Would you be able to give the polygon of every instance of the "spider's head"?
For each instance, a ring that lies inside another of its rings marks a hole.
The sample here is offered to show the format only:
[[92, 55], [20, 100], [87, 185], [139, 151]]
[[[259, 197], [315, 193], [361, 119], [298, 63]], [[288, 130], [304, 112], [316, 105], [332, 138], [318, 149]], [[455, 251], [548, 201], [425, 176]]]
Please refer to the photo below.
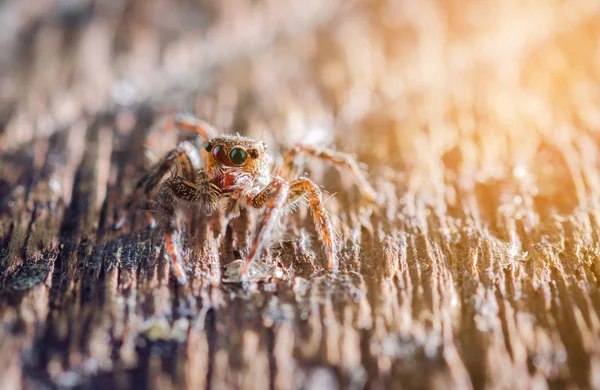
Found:
[[252, 173], [257, 173], [262, 172], [266, 165], [268, 160], [266, 151], [268, 146], [263, 142], [240, 136], [223, 136], [208, 140], [204, 145], [204, 149], [209, 153], [207, 169], [210, 171], [216, 168], [228, 167], [230, 169], [238, 168], [241, 170]]

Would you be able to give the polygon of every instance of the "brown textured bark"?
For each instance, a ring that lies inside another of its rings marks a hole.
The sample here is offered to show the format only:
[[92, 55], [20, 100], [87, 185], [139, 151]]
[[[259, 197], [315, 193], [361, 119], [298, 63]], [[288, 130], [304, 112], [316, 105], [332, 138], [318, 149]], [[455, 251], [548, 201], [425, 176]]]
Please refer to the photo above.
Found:
[[[600, 294], [598, 289], [600, 241], [600, 134], [597, 84], [600, 80], [600, 3], [592, 1], [510, 0], [500, 2], [436, 1], [172, 1], [158, 0], [41, 2], [13, 0], [0, 4], [0, 179], [0, 389], [103, 388], [206, 389], [369, 388], [600, 388]], [[378, 209], [362, 202], [353, 181], [320, 164], [308, 162], [305, 170], [333, 196], [327, 201], [342, 243], [341, 273], [331, 277], [307, 208], [286, 216], [283, 231], [263, 257], [269, 281], [244, 286], [225, 282], [231, 275], [228, 265], [246, 251], [255, 218], [247, 212], [227, 226], [219, 215], [204, 218], [192, 210], [184, 223], [185, 260], [190, 282], [178, 287], [163, 256], [160, 230], [149, 230], [141, 213], [120, 233], [110, 230], [137, 178], [149, 165], [146, 148], [159, 157], [176, 143], [176, 133], [162, 131], [163, 119], [186, 108], [220, 127], [265, 140], [273, 150], [306, 138], [354, 153], [369, 166], [369, 178], [385, 203]]]

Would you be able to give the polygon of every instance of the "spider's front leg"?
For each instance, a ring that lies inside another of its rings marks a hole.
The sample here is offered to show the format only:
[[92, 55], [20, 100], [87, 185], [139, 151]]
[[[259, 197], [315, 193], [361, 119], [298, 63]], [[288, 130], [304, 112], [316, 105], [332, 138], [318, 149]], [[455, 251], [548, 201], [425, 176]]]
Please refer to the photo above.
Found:
[[[210, 180], [205, 171], [199, 171], [200, 157], [197, 149], [190, 142], [182, 142], [178, 147], [172, 150], [150, 171], [141, 178], [136, 185], [126, 204], [127, 214], [114, 227], [119, 230], [140, 200], [145, 203], [157, 208], [163, 217], [165, 233], [163, 238], [166, 252], [171, 262], [175, 276], [180, 283], [184, 284], [187, 279], [183, 267], [183, 258], [181, 254], [179, 228], [176, 213], [176, 202], [179, 201], [199, 205], [205, 213], [209, 213], [216, 209], [218, 205], [219, 190]], [[170, 178], [163, 180], [168, 171], [175, 172]]]
[[125, 206], [125, 215], [116, 222], [113, 226], [114, 230], [119, 230], [125, 223], [129, 217], [135, 210], [141, 200], [145, 203], [150, 203], [152, 196], [167, 173], [177, 167], [181, 178], [188, 180], [194, 180], [195, 171], [199, 169], [200, 160], [200, 156], [197, 150], [193, 144], [189, 142], [182, 142], [176, 148], [172, 150], [163, 158], [148, 172], [140, 178], [128, 199]]
[[199, 205], [205, 213], [209, 213], [217, 209], [219, 192], [217, 187], [209, 181], [208, 177], [204, 171], [198, 172], [198, 176], [195, 182], [191, 182], [180, 176], [174, 176], [164, 182], [161, 187], [155, 201], [159, 207], [161, 212], [165, 217], [165, 232], [163, 238], [166, 252], [171, 263], [174, 275], [180, 284], [184, 284], [188, 281], [183, 266], [183, 259], [181, 246], [180, 242], [181, 236], [175, 208], [178, 201]]
[[204, 171], [199, 171], [194, 181], [190, 181], [180, 176], [174, 176], [163, 183], [163, 188], [169, 192], [175, 199], [200, 207], [205, 214], [209, 215], [218, 208], [218, 204], [220, 193], [220, 189], [209, 179], [208, 174]]
[[206, 172], [201, 171], [197, 175], [196, 182], [191, 182], [180, 176], [175, 176], [164, 182], [161, 187], [158, 197], [163, 213], [167, 218], [164, 238], [165, 248], [172, 265], [175, 276], [180, 284], [185, 284], [187, 280], [183, 266], [182, 252], [180, 242], [180, 231], [176, 217], [175, 209], [174, 205], [176, 201], [181, 201], [197, 205], [208, 215], [218, 207], [219, 189], [210, 181]]
[[291, 205], [298, 201], [302, 198], [306, 196], [315, 222], [316, 229], [325, 247], [328, 261], [328, 269], [333, 272], [337, 272], [338, 268], [338, 263], [336, 249], [336, 243], [330, 217], [325, 208], [322, 193], [318, 186], [311, 180], [304, 178], [294, 180], [290, 183], [289, 196], [287, 204]]
[[272, 230], [280, 213], [284, 208], [288, 195], [289, 188], [287, 182], [280, 177], [276, 177], [261, 191], [257, 194], [248, 195], [246, 200], [248, 205], [258, 209], [264, 208], [264, 212], [260, 216], [250, 249], [246, 259], [240, 272], [240, 277], [245, 274], [251, 262], [255, 261], [261, 254], [269, 234]]
[[346, 153], [338, 152], [328, 148], [321, 148], [309, 145], [298, 145], [287, 150], [284, 154], [284, 177], [288, 177], [294, 173], [297, 158], [300, 154], [304, 154], [316, 158], [329, 162], [339, 168], [347, 169], [354, 178], [361, 192], [370, 202], [377, 202], [377, 196], [376, 192], [367, 180], [365, 175], [354, 156]]

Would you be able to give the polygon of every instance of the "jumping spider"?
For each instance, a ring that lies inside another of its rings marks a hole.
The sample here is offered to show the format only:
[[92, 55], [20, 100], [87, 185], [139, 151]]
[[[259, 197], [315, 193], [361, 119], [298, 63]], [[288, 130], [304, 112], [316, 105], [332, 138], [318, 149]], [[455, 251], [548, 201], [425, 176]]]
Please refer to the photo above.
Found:
[[[165, 225], [164, 241], [166, 252], [170, 259], [174, 273], [179, 283], [185, 284], [187, 279], [183, 266], [183, 261], [177, 232], [176, 209], [179, 202], [197, 205], [207, 216], [220, 207], [229, 219], [240, 215], [240, 207], [262, 209], [251, 245], [240, 272], [240, 276], [244, 275], [252, 262], [258, 259], [281, 212], [289, 209], [303, 198], [307, 199], [315, 221], [316, 229], [324, 245], [330, 271], [336, 272], [338, 268], [337, 249], [330, 217], [325, 209], [321, 191], [315, 183], [306, 178], [296, 178], [290, 181], [298, 155], [303, 154], [327, 161], [341, 168], [347, 169], [353, 175], [362, 194], [371, 201], [375, 201], [376, 193], [368, 182], [355, 159], [350, 155], [327, 149], [304, 145], [295, 146], [283, 152], [284, 166], [280, 175], [274, 174], [267, 151], [267, 146], [264, 142], [236, 135], [218, 135], [212, 126], [196, 117], [180, 115], [174, 119], [174, 126], [182, 131], [197, 133], [197, 144], [185, 140], [169, 152], [148, 172], [139, 180], [127, 203], [126, 211], [130, 215], [141, 198], [148, 206], [157, 209], [167, 218], [162, 218]], [[114, 226], [118, 230], [126, 220], [126, 215]], [[204, 156], [207, 164], [201, 164]], [[203, 142], [203, 148], [196, 147]]]

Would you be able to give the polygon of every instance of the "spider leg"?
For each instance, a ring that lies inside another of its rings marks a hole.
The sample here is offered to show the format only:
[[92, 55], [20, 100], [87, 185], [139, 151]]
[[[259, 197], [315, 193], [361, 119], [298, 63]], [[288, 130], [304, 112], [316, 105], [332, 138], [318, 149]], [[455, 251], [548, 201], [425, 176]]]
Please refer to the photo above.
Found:
[[255, 234], [248, 254], [239, 275], [245, 274], [251, 262], [255, 261], [261, 254], [267, 238], [276, 222], [278, 215], [283, 209], [288, 197], [288, 185], [286, 181], [279, 177], [275, 177], [263, 190], [254, 195], [248, 195], [247, 202], [250, 206], [259, 209], [264, 207], [264, 211], [261, 215], [257, 225], [257, 229]]
[[169, 258], [173, 273], [178, 282], [183, 285], [187, 282], [187, 277], [183, 265], [184, 261], [183, 260], [180, 239], [181, 239], [178, 227], [178, 223], [173, 199], [167, 188], [163, 186], [156, 197], [156, 203], [162, 214], [166, 216], [165, 227], [165, 232], [163, 236], [163, 240], [166, 254]]
[[205, 212], [212, 211], [217, 208], [219, 192], [217, 187], [209, 181], [204, 170], [198, 174], [198, 179], [195, 183], [191, 182], [180, 176], [174, 176], [167, 180], [162, 184], [154, 202], [158, 207], [163, 215], [167, 217], [165, 225], [165, 232], [163, 237], [166, 253], [169, 258], [176, 278], [180, 284], [186, 284], [187, 278], [183, 266], [183, 262], [182, 251], [180, 243], [180, 231], [175, 208], [176, 201], [183, 201], [200, 205]]
[[199, 204], [204, 212], [212, 212], [217, 207], [218, 203], [219, 189], [209, 181], [205, 172], [201, 170], [195, 183], [187, 180], [180, 176], [174, 176], [164, 182], [161, 186], [154, 202], [158, 207], [162, 214], [166, 216], [165, 231], [163, 238], [166, 252], [170, 260], [174, 275], [180, 284], [186, 284], [187, 278], [183, 266], [183, 262], [182, 251], [180, 243], [180, 231], [175, 208], [176, 201], [183, 201], [195, 204]]
[[191, 132], [195, 133], [199, 135], [205, 140], [212, 138], [217, 134], [217, 131], [208, 123], [198, 118], [193, 115], [187, 114], [178, 114], [175, 118], [173, 122], [174, 126], [178, 129], [182, 131]]
[[219, 188], [211, 182], [205, 171], [200, 171], [197, 175], [196, 180], [192, 182], [180, 176], [175, 176], [165, 181], [162, 186], [176, 199], [197, 205], [201, 208], [204, 213], [208, 215], [217, 209], [220, 192]]
[[326, 148], [321, 148], [309, 145], [299, 145], [289, 149], [284, 152], [284, 177], [288, 176], [293, 174], [296, 168], [296, 159], [298, 155], [303, 154], [329, 162], [337, 167], [347, 169], [354, 178], [362, 194], [370, 201], [375, 202], [377, 198], [377, 194], [373, 188], [369, 183], [354, 156], [346, 153], [339, 152]]
[[[140, 200], [148, 201], [165, 175], [174, 168], [177, 168], [180, 176], [189, 180], [194, 180], [195, 171], [199, 169], [200, 161], [200, 156], [197, 150], [193, 144], [187, 141], [179, 144], [176, 148], [172, 150], [153, 167], [150, 171], [140, 178], [128, 199], [125, 206], [126, 214], [113, 225], [114, 230], [119, 230], [126, 222], [128, 218], [134, 211], [135, 207]], [[150, 218], [149, 216], [149, 225], [152, 225]]]
[[[218, 189], [210, 183], [205, 172], [195, 173], [199, 168], [201, 158], [196, 148], [189, 142], [181, 142], [176, 149], [172, 150], [138, 181], [126, 204], [127, 215], [115, 225], [115, 229], [119, 229], [125, 222], [139, 201], [156, 209], [165, 217], [165, 232], [163, 238], [166, 253], [170, 260], [174, 275], [180, 284], [185, 284], [187, 279], [183, 266], [183, 260], [175, 204], [176, 199], [191, 202], [200, 203], [204, 211], [215, 209], [217, 204]], [[175, 173], [168, 179], [163, 181], [164, 176], [170, 171]], [[153, 218], [148, 224], [155, 224]], [[147, 217], [151, 218], [147, 212]]]
[[174, 176], [163, 183], [161, 187], [161, 196], [170, 200], [162, 203], [168, 205], [163, 207], [169, 217], [164, 238], [165, 247], [172, 264], [175, 276], [180, 284], [185, 284], [187, 280], [183, 266], [183, 260], [181, 255], [180, 234], [177, 224], [173, 200], [185, 201], [194, 204], [198, 204], [206, 214], [209, 214], [218, 207], [219, 191], [218, 187], [210, 181], [205, 171], [200, 171], [197, 175], [195, 182], [191, 182], [180, 176]]
[[330, 271], [335, 272], [338, 270], [337, 249], [330, 217], [325, 209], [321, 190], [315, 183], [308, 179], [304, 178], [292, 181], [289, 185], [289, 194], [287, 204], [291, 205], [306, 195], [312, 212], [316, 229], [325, 247], [328, 261], [328, 267]]
[[165, 245], [165, 249], [171, 264], [173, 273], [179, 284], [183, 285], [187, 283], [187, 277], [183, 265], [183, 258], [181, 254], [182, 252], [180, 241], [180, 234], [176, 228], [171, 227], [171, 223], [169, 223], [170, 227], [165, 233], [163, 239]]

